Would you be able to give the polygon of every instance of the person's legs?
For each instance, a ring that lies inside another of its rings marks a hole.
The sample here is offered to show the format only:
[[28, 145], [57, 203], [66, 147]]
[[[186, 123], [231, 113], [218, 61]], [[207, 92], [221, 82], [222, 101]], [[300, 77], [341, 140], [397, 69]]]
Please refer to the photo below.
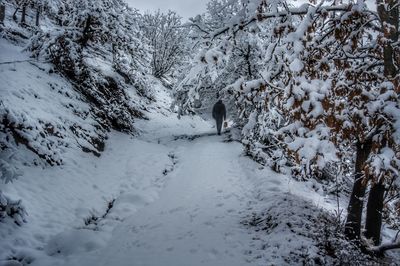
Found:
[[219, 136], [221, 134], [222, 122], [223, 122], [222, 119], [216, 119], [217, 131]]

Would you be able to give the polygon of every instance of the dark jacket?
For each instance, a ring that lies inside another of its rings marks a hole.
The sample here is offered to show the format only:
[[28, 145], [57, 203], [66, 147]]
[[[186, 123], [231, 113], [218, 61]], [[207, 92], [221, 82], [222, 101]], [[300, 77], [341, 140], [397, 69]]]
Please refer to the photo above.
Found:
[[215, 120], [217, 120], [222, 121], [226, 119], [226, 110], [225, 106], [222, 102], [222, 100], [220, 100], [214, 105], [212, 115]]

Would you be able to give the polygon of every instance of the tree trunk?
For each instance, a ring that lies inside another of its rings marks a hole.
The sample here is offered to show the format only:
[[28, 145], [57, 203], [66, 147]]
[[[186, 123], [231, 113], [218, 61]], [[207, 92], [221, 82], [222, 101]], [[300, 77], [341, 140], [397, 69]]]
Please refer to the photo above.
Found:
[[88, 15], [88, 16], [85, 23], [85, 27], [82, 34], [81, 42], [82, 46], [86, 46], [91, 37], [91, 29], [92, 19], [91, 15]]
[[355, 168], [355, 179], [352, 192], [349, 203], [348, 208], [348, 213], [346, 222], [345, 227], [345, 233], [346, 237], [350, 240], [356, 240], [360, 238], [361, 232], [361, 226], [362, 212], [365, 194], [367, 183], [364, 179], [363, 168], [366, 161], [371, 151], [372, 145], [372, 140], [371, 138], [362, 143], [357, 143], [356, 159]]
[[41, 7], [39, 5], [37, 8], [36, 17], [36, 21], [35, 23], [36, 27], [39, 27], [40, 15], [41, 11]]
[[380, 243], [380, 237], [382, 222], [382, 214], [385, 186], [381, 183], [377, 183], [371, 187], [369, 194], [367, 207], [366, 220], [366, 230], [365, 234], [366, 238], [373, 240], [375, 246], [378, 246]]
[[386, 40], [384, 44], [384, 74], [386, 77], [393, 78], [396, 76], [397, 72], [394, 62], [395, 59], [394, 56], [392, 44], [398, 40], [399, 36], [399, 11], [398, 0], [377, 0], [377, 5], [378, 14], [381, 20], [382, 24], [382, 31]]
[[17, 12], [19, 11], [19, 7], [17, 7], [14, 12], [13, 15], [13, 19], [16, 23], [18, 19], [17, 18]]
[[5, 5], [1, 4], [3, 5], [0, 5], [0, 24], [4, 24], [5, 14]]
[[25, 24], [26, 22], [26, 5], [23, 5], [22, 9], [21, 20], [21, 24]]
[[[399, 37], [399, 11], [398, 0], [377, 0], [377, 10], [382, 23], [382, 31], [386, 40], [383, 46], [384, 70], [384, 75], [396, 85], [396, 79], [397, 71], [395, 64], [395, 57], [392, 45], [398, 41]], [[383, 183], [380, 182], [371, 187], [367, 206], [366, 229], [365, 236], [373, 240], [375, 246], [380, 245], [380, 240], [382, 221], [382, 214], [385, 188]]]

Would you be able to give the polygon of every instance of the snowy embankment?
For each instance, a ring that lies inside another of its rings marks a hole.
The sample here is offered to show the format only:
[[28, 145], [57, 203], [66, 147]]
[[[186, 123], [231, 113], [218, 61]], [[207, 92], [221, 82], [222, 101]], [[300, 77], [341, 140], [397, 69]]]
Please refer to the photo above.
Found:
[[[0, 39], [1, 57], [3, 62], [13, 62], [0, 65], [0, 84], [1, 106], [0, 113], [3, 126], [8, 134], [1, 134], [0, 141], [8, 146], [1, 159], [11, 164], [18, 162], [40, 165], [49, 164], [63, 164], [64, 154], [71, 150], [83, 150], [98, 154], [90, 140], [96, 138], [106, 138], [105, 131], [101, 129], [90, 112], [90, 106], [68, 81], [57, 74], [49, 74], [52, 65], [30, 59], [29, 54], [22, 51], [23, 47], [13, 45], [4, 39]], [[25, 152], [24, 148], [29, 149], [33, 153]]]

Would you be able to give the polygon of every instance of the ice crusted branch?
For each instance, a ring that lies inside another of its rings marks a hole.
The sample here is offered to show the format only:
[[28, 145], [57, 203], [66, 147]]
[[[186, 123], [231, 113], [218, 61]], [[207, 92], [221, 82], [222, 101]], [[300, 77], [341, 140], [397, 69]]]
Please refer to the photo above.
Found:
[[302, 6], [297, 8], [290, 8], [284, 11], [267, 13], [265, 14], [261, 14], [259, 13], [245, 21], [228, 26], [218, 30], [210, 35], [211, 39], [213, 39], [222, 34], [236, 27], [240, 29], [247, 26], [252, 23], [257, 21], [261, 21], [266, 19], [273, 18], [284, 17], [292, 15], [306, 15], [309, 11], [310, 8], [316, 8], [315, 14], [321, 14], [326, 12], [330, 12], [349, 11], [353, 5], [346, 5], [324, 6], [320, 6], [316, 7], [309, 4], [306, 4]]

